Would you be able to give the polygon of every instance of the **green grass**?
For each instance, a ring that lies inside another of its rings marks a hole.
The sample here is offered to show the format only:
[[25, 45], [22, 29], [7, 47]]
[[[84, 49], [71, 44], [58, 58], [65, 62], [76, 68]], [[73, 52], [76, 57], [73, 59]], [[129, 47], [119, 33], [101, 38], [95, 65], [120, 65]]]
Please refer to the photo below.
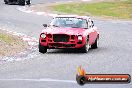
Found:
[[11, 44], [13, 41], [14, 43], [14, 41], [13, 37], [9, 36], [9, 35], [4, 33], [0, 33], [0, 41], [6, 42], [7, 44]]
[[119, 1], [111, 2], [104, 2], [88, 3], [81, 2], [75, 3], [71, 3], [59, 4], [51, 6], [51, 10], [57, 11], [58, 12], [72, 14], [87, 15], [91, 15], [105, 17], [109, 17], [123, 19], [132, 19], [132, 0], [123, 0], [125, 1], [121, 0], [123, 1], [117, 0]]

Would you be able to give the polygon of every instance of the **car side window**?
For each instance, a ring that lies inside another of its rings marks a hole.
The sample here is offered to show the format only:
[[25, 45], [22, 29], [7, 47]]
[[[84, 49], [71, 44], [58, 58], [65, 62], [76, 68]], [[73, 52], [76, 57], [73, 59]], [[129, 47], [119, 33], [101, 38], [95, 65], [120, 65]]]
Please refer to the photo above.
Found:
[[88, 28], [88, 25], [87, 20], [83, 20], [82, 23], [82, 28]]

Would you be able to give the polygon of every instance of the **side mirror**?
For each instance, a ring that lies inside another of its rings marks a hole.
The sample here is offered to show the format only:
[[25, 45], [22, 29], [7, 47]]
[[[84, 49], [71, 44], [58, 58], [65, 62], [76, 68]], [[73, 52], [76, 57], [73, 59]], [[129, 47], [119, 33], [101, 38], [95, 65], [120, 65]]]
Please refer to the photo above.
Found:
[[48, 25], [47, 24], [43, 24], [44, 27], [48, 27]]

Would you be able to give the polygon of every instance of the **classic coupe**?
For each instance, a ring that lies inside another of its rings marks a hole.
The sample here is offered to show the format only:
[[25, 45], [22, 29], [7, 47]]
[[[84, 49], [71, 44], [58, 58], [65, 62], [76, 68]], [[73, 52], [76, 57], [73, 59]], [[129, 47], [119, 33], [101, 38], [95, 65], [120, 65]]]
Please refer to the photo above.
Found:
[[59, 15], [55, 17], [54, 17], [49, 25], [45, 24], [42, 25], [45, 27], [40, 35], [39, 40], [39, 52], [44, 53], [48, 52], [47, 51], [47, 49], [63, 49], [70, 48], [74, 49], [81, 50], [81, 52], [86, 53], [88, 52], [90, 48], [98, 48], [99, 42], [99, 34], [98, 29], [99, 28], [95, 27], [93, 20], [88, 16], [69, 15], [68, 15]]

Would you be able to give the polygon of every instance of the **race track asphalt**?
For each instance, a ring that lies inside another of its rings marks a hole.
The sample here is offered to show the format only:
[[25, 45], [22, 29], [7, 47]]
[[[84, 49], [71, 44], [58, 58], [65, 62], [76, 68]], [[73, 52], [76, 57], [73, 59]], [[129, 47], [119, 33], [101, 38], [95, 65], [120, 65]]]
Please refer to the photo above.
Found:
[[[38, 56], [23, 60], [3, 63], [0, 63], [0, 88], [132, 88], [132, 84], [88, 84], [83, 86], [79, 86], [76, 82], [75, 79], [77, 67], [81, 65], [86, 69], [86, 72], [93, 74], [111, 74], [109, 73], [116, 74], [128, 74], [132, 75], [132, 21], [124, 21], [104, 20], [94, 19], [95, 23], [95, 25], [99, 28], [100, 34], [100, 45], [98, 49], [90, 49], [90, 51], [86, 54], [80, 53], [73, 50], [48, 50], [48, 53], [44, 54], [40, 54], [37, 49], [34, 53]], [[18, 11], [16, 8], [21, 6], [13, 5], [5, 5], [2, 0], [0, 2], [0, 27], [4, 27], [9, 29], [8, 30], [14, 31], [28, 35], [37, 38], [39, 37], [39, 34], [43, 28], [42, 25], [44, 23], [49, 23], [52, 18], [52, 17], [25, 13]], [[58, 1], [63, 1], [61, 0], [32, 0], [33, 5], [34, 4], [41, 3], [46, 3]]]

